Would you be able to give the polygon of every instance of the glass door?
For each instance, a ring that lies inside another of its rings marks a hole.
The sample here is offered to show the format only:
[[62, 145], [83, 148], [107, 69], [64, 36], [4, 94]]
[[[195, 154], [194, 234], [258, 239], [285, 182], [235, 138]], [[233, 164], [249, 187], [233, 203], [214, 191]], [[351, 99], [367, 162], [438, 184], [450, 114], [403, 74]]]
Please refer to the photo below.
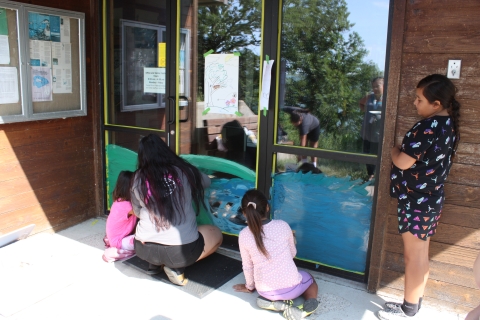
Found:
[[[178, 153], [179, 99], [180, 95], [187, 100], [189, 95], [185, 90], [189, 85], [188, 80], [189, 64], [184, 62], [192, 57], [189, 48], [184, 46], [190, 41], [190, 31], [179, 27], [179, 12], [180, 2], [167, 0], [152, 1], [136, 0], [103, 0], [103, 36], [104, 113], [105, 155], [107, 208], [112, 204], [111, 194], [120, 170], [134, 171], [136, 167], [136, 157], [139, 141], [142, 137], [152, 133], [160, 136], [174, 151]], [[183, 45], [183, 56], [180, 57], [179, 46], [180, 41]], [[177, 63], [182, 57], [181, 64]], [[192, 2], [188, 1], [191, 7]]]
[[361, 4], [356, 1], [284, 0], [279, 3], [280, 18], [278, 26], [279, 40], [271, 50], [276, 50], [277, 89], [275, 101], [270, 101], [269, 123], [275, 124], [271, 130], [266, 158], [268, 168], [272, 168], [273, 179], [267, 179], [266, 188], [271, 187], [273, 217], [288, 222], [296, 232], [297, 242], [297, 258], [313, 263], [317, 266], [348, 277], [364, 279], [367, 269], [370, 244], [370, 231], [376, 184], [377, 163], [383, 125], [384, 78], [388, 15], [388, 3]]
[[[258, 111], [262, 29], [262, 1], [254, 0], [197, 0], [195, 10], [197, 24], [192, 26], [192, 38], [191, 47], [197, 57], [192, 62], [192, 95], [188, 98], [194, 112], [190, 115], [192, 132], [188, 134], [188, 122], [181, 125], [181, 150], [190, 153], [187, 159], [212, 177], [212, 185], [207, 193], [208, 210], [201, 213], [199, 222], [217, 225], [224, 233], [235, 235], [246, 226], [244, 217], [239, 210], [241, 198], [248, 189], [255, 188], [258, 176], [265, 172], [258, 167], [257, 154], [261, 146], [259, 134], [260, 127]], [[192, 14], [189, 7], [182, 4], [182, 20]], [[180, 42], [180, 57], [184, 56], [181, 50], [184, 46]], [[181, 121], [188, 116], [180, 114]]]

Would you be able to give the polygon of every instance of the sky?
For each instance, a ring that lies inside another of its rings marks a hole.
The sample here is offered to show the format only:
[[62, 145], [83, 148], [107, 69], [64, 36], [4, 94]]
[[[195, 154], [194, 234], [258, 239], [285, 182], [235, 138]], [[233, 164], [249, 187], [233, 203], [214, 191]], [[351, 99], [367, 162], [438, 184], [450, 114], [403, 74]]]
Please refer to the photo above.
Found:
[[358, 33], [364, 41], [364, 44], [369, 53], [365, 60], [371, 60], [379, 66], [380, 70], [384, 70], [385, 62], [386, 45], [388, 25], [389, 0], [378, 0], [374, 1], [366, 0], [346, 0], [349, 13], [349, 21], [355, 24], [352, 29], [354, 31]]

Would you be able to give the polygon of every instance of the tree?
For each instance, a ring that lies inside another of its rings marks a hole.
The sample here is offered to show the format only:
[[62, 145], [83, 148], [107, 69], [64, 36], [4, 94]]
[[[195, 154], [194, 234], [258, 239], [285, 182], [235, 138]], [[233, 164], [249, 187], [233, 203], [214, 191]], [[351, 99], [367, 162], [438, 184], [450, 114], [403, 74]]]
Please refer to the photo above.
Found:
[[297, 105], [306, 107], [319, 118], [323, 132], [320, 147], [339, 150], [360, 151], [360, 132], [363, 116], [358, 107], [358, 100], [371, 89], [370, 80], [381, 73], [373, 62], [363, 62], [367, 52], [359, 35], [355, 32], [350, 32], [352, 25], [348, 19], [349, 14], [344, 0], [284, 0], [281, 45], [281, 57], [285, 64], [286, 82], [285, 105]]
[[252, 50], [260, 45], [261, 2], [256, 0], [229, 0], [227, 5], [204, 6], [199, 8], [198, 17], [198, 50], [199, 64], [198, 95], [199, 99], [203, 98], [204, 75], [204, 63], [203, 54], [211, 50], [215, 53], [227, 53], [240, 52], [239, 99], [244, 100], [253, 110], [258, 102], [259, 72], [259, 56]]

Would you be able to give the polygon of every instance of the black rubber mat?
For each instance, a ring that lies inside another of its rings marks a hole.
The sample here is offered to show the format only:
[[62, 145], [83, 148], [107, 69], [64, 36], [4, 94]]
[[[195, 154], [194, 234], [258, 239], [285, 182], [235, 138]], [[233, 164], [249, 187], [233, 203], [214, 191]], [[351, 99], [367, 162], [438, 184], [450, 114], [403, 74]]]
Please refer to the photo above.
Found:
[[[184, 286], [178, 286], [171, 283], [166, 275], [163, 271], [158, 274], [151, 276], [154, 278], [171, 285], [179, 289], [195, 296], [201, 299], [230, 280], [241, 272], [242, 272], [242, 266], [241, 261], [216, 253], [214, 253], [208, 257], [195, 263], [191, 266], [187, 267], [185, 271], [185, 275], [189, 282]], [[148, 262], [144, 261], [136, 256], [122, 262], [145, 273], [148, 268]]]

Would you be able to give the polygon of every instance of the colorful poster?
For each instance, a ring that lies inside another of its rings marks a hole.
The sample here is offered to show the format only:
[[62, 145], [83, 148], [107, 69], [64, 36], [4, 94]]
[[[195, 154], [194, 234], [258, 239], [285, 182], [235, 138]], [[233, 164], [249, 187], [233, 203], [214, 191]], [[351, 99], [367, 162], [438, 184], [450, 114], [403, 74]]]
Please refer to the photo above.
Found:
[[44, 67], [51, 67], [52, 63], [52, 45], [51, 47], [52, 42], [35, 40], [30, 40], [30, 62], [31, 66]]
[[51, 16], [37, 13], [29, 12], [29, 37], [31, 40], [35, 40], [50, 41], [51, 39], [50, 17]]
[[165, 68], [152, 68], [144, 67], [144, 93], [159, 93], [164, 94], [166, 90], [166, 83]]
[[0, 104], [17, 103], [19, 102], [18, 82], [17, 67], [0, 67]]
[[10, 64], [10, 60], [9, 43], [8, 36], [6, 35], [0, 35], [0, 64]]
[[31, 67], [32, 100], [33, 102], [48, 101], [52, 101], [52, 73], [51, 68], [41, 67]]
[[210, 113], [231, 114], [235, 114], [238, 110], [238, 90], [239, 68], [239, 57], [232, 54], [210, 54], [205, 57], [205, 87], [204, 91], [205, 101], [205, 109], [210, 108]]
[[60, 34], [61, 30], [60, 29], [60, 16], [50, 16], [50, 35], [51, 41], [56, 42], [60, 42], [61, 35]]
[[5, 8], [0, 8], [0, 35], [8, 35], [8, 23], [7, 19], [6, 10]]
[[68, 17], [63, 16], [61, 17], [60, 18], [60, 31], [61, 37], [60, 35], [61, 41], [61, 42], [70, 43], [70, 18]]

